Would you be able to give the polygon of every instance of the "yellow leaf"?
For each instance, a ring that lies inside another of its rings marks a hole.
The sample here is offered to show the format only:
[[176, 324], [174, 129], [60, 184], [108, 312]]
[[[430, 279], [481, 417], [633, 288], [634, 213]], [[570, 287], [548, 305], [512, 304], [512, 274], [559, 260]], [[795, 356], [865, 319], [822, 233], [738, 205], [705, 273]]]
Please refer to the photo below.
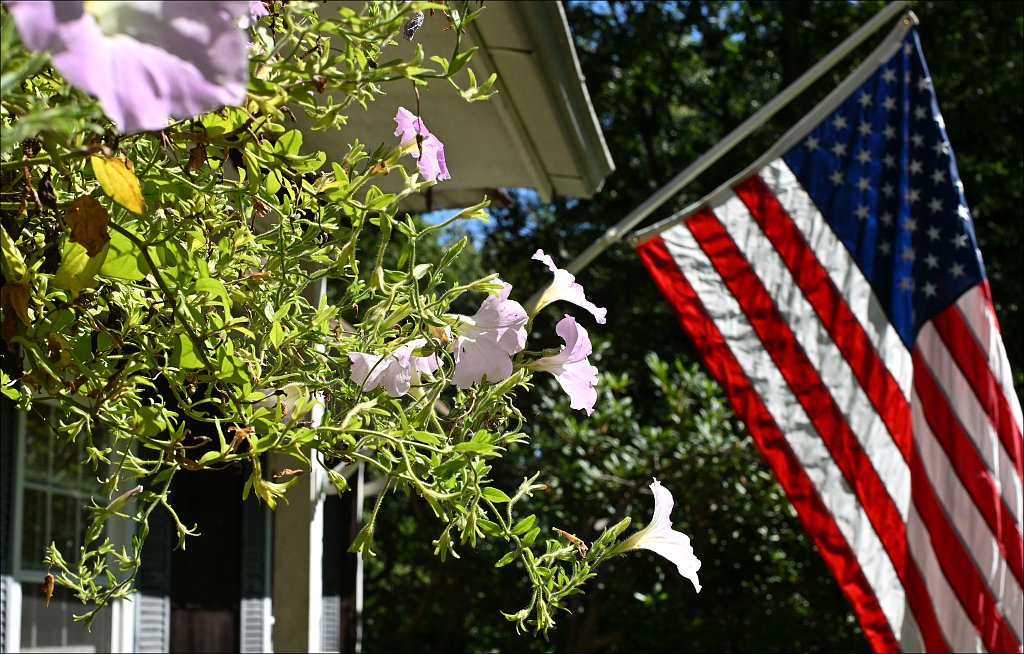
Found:
[[109, 220], [109, 215], [102, 205], [90, 196], [85, 195], [75, 200], [71, 206], [66, 210], [64, 218], [66, 224], [71, 230], [70, 241], [84, 245], [90, 258], [96, 256], [110, 240], [107, 228]]
[[116, 202], [131, 211], [141, 215], [145, 210], [145, 204], [138, 179], [127, 164], [119, 159], [93, 155], [90, 159], [96, 177], [105, 193]]

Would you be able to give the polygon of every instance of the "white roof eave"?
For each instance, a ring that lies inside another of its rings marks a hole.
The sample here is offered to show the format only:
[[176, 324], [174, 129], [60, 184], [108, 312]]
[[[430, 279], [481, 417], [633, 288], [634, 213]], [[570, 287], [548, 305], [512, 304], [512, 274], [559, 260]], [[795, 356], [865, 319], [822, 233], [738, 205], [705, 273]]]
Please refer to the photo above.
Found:
[[[447, 83], [436, 83], [420, 93], [420, 114], [430, 130], [445, 144], [446, 159], [453, 179], [434, 185], [427, 196], [410, 203], [409, 210], [475, 205], [485, 194], [494, 199], [502, 188], [533, 187], [546, 202], [556, 195], [587, 198], [597, 193], [614, 166], [586, 88], [561, 2], [491, 2], [462, 37], [462, 50], [479, 46], [470, 64], [479, 83], [497, 72], [496, 94], [490, 100], [468, 103]], [[358, 139], [369, 150], [394, 141], [394, 115], [400, 105], [415, 112], [416, 98], [412, 84], [394, 83], [365, 110], [357, 106], [349, 112], [348, 126], [337, 132], [317, 132], [307, 135], [308, 146], [327, 151], [329, 161], [343, 158], [352, 139]], [[412, 44], [401, 39], [381, 56], [411, 58], [417, 43], [422, 44], [426, 57], [437, 54], [450, 57], [453, 40], [445, 18], [437, 12], [427, 18]], [[379, 184], [385, 191], [401, 182], [397, 174], [394, 180], [382, 178]], [[357, 8], [359, 2], [328, 2], [322, 12], [343, 4]], [[460, 71], [456, 81], [465, 84], [469, 75]]]

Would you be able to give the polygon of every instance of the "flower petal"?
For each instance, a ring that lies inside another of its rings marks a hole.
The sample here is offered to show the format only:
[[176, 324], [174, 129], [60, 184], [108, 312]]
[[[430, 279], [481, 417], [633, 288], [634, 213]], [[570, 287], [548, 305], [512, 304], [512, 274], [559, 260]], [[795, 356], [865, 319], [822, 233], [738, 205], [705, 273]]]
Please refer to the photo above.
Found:
[[566, 364], [560, 373], [555, 375], [556, 380], [570, 398], [570, 408], [586, 411], [587, 415], [591, 415], [597, 398], [596, 387], [599, 375], [598, 369], [585, 360], [583, 361]]
[[493, 383], [506, 379], [512, 374], [513, 368], [510, 356], [504, 347], [500, 346], [494, 338], [493, 332], [487, 332], [476, 338], [458, 336], [453, 343], [453, 356], [456, 365], [452, 381], [461, 388], [467, 388], [476, 383], [480, 383], [486, 375], [488, 382]]
[[654, 479], [650, 486], [655, 499], [654, 515], [649, 525], [618, 545], [615, 551], [621, 553], [634, 549], [646, 549], [662, 556], [676, 565], [680, 574], [692, 582], [698, 593], [701, 589], [697, 573], [702, 564], [695, 555], [688, 536], [673, 529], [670, 516], [674, 501], [670, 492], [662, 486], [658, 480]]
[[188, 118], [225, 105], [238, 105], [244, 100], [248, 76], [248, 56], [245, 34], [234, 20], [248, 9], [246, 2], [131, 2], [97, 4], [104, 30], [94, 16], [81, 10], [82, 3], [14, 2], [9, 4], [27, 46], [51, 51], [55, 68], [73, 85], [96, 96], [111, 119], [122, 133], [162, 129], [170, 118]]
[[683, 533], [672, 530], [650, 534], [639, 547], [655, 552], [675, 564], [680, 575], [691, 581], [696, 591], [700, 593], [701, 587], [697, 573], [701, 566], [701, 562], [694, 554], [689, 538]]
[[[396, 113], [395, 119], [397, 127], [394, 134], [400, 138], [400, 142], [417, 161], [420, 173], [427, 181], [438, 181], [452, 179], [446, 165], [443, 143], [428, 130], [422, 120], [403, 107], [399, 107]], [[417, 134], [421, 137], [417, 145], [416, 141]]]
[[408, 359], [410, 367], [422, 373], [430, 374], [436, 371], [438, 367], [438, 364], [435, 353], [425, 357], [412, 355], [411, 352], [427, 344], [426, 338], [419, 338], [411, 341], [400, 349], [406, 348], [409, 353]]
[[498, 280], [503, 285], [497, 295], [490, 295], [482, 302], [481, 306], [468, 325], [463, 325], [458, 332], [462, 334], [477, 335], [486, 332], [495, 332], [489, 338], [504, 349], [508, 355], [520, 352], [525, 346], [527, 337], [525, 326], [528, 320], [527, 313], [520, 303], [508, 299], [513, 285]]
[[400, 137], [400, 142], [404, 144], [414, 139], [418, 133], [425, 138], [431, 135], [422, 120], [400, 105], [396, 113], [395, 119], [397, 126], [394, 135]]
[[401, 362], [392, 355], [379, 355], [357, 352], [353, 352], [348, 355], [352, 364], [351, 378], [354, 382], [363, 386], [363, 390], [367, 392], [380, 386], [384, 388], [388, 395], [392, 397], [398, 397], [407, 393], [411, 385], [410, 381], [411, 375], [407, 363], [403, 366]]
[[530, 368], [552, 373], [562, 389], [570, 396], [570, 408], [584, 410], [591, 416], [596, 399], [596, 385], [598, 381], [598, 369], [590, 364], [587, 357], [592, 353], [592, 346], [586, 329], [579, 325], [573, 317], [565, 316], [556, 326], [556, 333], [563, 338], [565, 344], [559, 354], [539, 359], [530, 364]]
[[551, 285], [543, 294], [531, 311], [534, 315], [547, 305], [558, 300], [564, 300], [582, 307], [591, 313], [599, 324], [604, 324], [606, 320], [607, 309], [597, 306], [586, 298], [582, 285], [575, 281], [575, 277], [566, 270], [557, 267], [552, 258], [539, 248], [531, 258], [543, 262], [553, 273], [554, 279]]

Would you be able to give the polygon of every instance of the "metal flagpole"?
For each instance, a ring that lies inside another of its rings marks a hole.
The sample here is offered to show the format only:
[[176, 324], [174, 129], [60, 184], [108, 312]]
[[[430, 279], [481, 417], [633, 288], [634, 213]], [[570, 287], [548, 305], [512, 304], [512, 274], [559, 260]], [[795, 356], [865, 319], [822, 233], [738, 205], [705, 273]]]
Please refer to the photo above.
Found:
[[[617, 224], [609, 229], [571, 262], [566, 267], [570, 273], [577, 274], [606, 249], [623, 238], [628, 232], [715, 162], [812, 84], [871, 35], [898, 14], [910, 3], [906, 0], [897, 0], [890, 3], [816, 64], [787, 87], [774, 98], [637, 207]], [[534, 298], [541, 297], [539, 291]]]

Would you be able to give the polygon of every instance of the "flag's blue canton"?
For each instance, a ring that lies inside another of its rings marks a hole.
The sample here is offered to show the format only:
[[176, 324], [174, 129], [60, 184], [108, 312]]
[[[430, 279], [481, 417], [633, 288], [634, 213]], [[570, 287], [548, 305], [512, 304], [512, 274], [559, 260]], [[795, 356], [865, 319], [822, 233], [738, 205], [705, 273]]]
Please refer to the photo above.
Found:
[[910, 347], [920, 327], [985, 277], [971, 218], [916, 31], [912, 30], [895, 56], [883, 65], [818, 126], [783, 157], [860, 267], [903, 341]]

